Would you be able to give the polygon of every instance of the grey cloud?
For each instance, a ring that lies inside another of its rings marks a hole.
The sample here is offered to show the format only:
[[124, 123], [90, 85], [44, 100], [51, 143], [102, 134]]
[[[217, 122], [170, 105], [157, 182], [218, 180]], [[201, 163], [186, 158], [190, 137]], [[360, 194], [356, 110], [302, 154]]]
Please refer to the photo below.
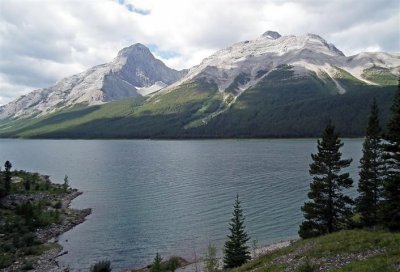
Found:
[[398, 31], [400, 17], [399, 13], [400, 9], [400, 4], [397, 0], [377, 1], [373, 0], [355, 1], [342, 0], [340, 1], [300, 1], [309, 14], [311, 19], [308, 31], [314, 32], [327, 38], [344, 37], [334, 41], [339, 46], [347, 47], [351, 52], [351, 48], [361, 48], [370, 45], [378, 44], [383, 50], [392, 52], [400, 50], [400, 43]]
[[[15, 88], [2, 90], [0, 98], [0, 102], [4, 101], [5, 102], [9, 102], [15, 99], [16, 98], [16, 94], [19, 96], [24, 95], [26, 92], [26, 86], [20, 85], [19, 85]], [[31, 89], [29, 88], [28, 90], [30, 91]]]
[[374, 47], [377, 46], [383, 51], [392, 53], [399, 52], [400, 40], [400, 36], [396, 33], [391, 30], [396, 27], [397, 23], [394, 18], [390, 19], [379, 23], [366, 25], [361, 25], [348, 30], [343, 32], [335, 33], [331, 35], [337, 45], [343, 48], [343, 50], [351, 53], [352, 54], [359, 53], [360, 50], [366, 50], [362, 48]]
[[7, 79], [8, 82], [15, 83], [19, 85], [23, 85], [35, 87], [46, 86], [55, 83], [54, 77], [45, 73], [40, 69], [36, 67], [25, 66], [21, 66], [17, 61], [12, 63], [8, 62], [9, 63], [0, 63], [0, 70], [3, 77]]
[[[38, 14], [27, 11], [27, 8], [20, 5], [6, 5], [3, 11], [4, 16], [1, 23], [3, 30], [1, 34], [3, 41], [0, 46], [0, 49], [4, 54], [3, 58], [10, 59], [24, 56], [37, 59], [45, 59], [63, 63], [68, 61], [71, 56], [71, 51], [76, 50], [85, 51], [87, 48], [74, 43], [75, 34], [60, 24], [53, 23], [56, 19], [54, 14], [48, 14], [44, 15], [39, 13]], [[26, 17], [21, 20], [19, 13], [29, 13]], [[45, 13], [50, 11], [45, 9], [42, 11]]]

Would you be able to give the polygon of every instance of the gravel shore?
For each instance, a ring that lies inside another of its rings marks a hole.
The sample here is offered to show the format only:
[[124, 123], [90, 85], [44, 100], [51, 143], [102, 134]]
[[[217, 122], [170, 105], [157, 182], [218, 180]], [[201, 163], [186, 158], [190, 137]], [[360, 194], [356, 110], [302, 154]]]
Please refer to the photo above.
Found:
[[[254, 253], [252, 251], [251, 255], [252, 259], [256, 258], [259, 256], [265, 255], [276, 250], [286, 247], [291, 245], [294, 240], [289, 240], [287, 241], [283, 241], [263, 246], [256, 249]], [[196, 271], [200, 272], [204, 271], [204, 265], [205, 265], [204, 261], [200, 260], [197, 263], [193, 262], [190, 264], [184, 267], [180, 268], [175, 271], [180, 272], [191, 272]], [[221, 269], [223, 266], [223, 261], [221, 257], [219, 260], [219, 265]], [[255, 252], [255, 256], [253, 256], [254, 254]]]

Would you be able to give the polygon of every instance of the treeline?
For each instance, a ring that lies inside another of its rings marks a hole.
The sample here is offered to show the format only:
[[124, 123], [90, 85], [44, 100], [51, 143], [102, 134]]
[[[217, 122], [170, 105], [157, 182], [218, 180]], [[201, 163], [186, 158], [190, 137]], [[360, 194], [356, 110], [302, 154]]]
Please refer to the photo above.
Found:
[[363, 153], [360, 163], [359, 181], [358, 188], [359, 196], [354, 200], [344, 193], [345, 189], [352, 187], [353, 181], [348, 174], [342, 171], [349, 166], [352, 160], [341, 159], [340, 149], [343, 145], [333, 124], [329, 122], [320, 140], [318, 140], [318, 152], [311, 155], [313, 160], [309, 172], [313, 178], [308, 195], [311, 201], [305, 203], [302, 209], [306, 220], [300, 225], [299, 235], [303, 238], [313, 237], [341, 230], [359, 227], [368, 228], [386, 228], [392, 231], [400, 231], [400, 85], [392, 107], [392, 116], [387, 126], [386, 133], [382, 133], [379, 121], [379, 110], [375, 99], [372, 104], [365, 139], [363, 145]]

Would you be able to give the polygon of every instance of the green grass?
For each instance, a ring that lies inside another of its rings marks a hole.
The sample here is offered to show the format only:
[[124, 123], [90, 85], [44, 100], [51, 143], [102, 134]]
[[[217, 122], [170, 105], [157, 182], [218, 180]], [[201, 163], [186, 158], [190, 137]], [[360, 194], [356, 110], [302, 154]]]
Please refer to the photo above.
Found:
[[364, 70], [362, 75], [361, 76], [366, 79], [375, 83], [377, 83], [381, 85], [397, 85], [399, 77], [391, 73], [389, 69], [375, 66]]
[[241, 73], [235, 77], [234, 81], [231, 83], [225, 91], [228, 93], [236, 94], [240, 91], [239, 87], [242, 85], [244, 85], [250, 81], [251, 79], [251, 77], [247, 74], [243, 72]]
[[[341, 267], [332, 268], [328, 271], [367, 271], [384, 272], [399, 271], [400, 265], [400, 233], [392, 233], [381, 231], [352, 230], [350, 231], [343, 231], [315, 238], [296, 241], [292, 245], [256, 259], [235, 270], [236, 272], [253, 271], [283, 271], [288, 270], [293, 271], [300, 271], [300, 266], [305, 264], [307, 260], [311, 266], [317, 268], [328, 263], [338, 258], [344, 260], [349, 256], [353, 256], [347, 264], [343, 261]], [[356, 257], [361, 255], [364, 254], [365, 258]]]
[[348, 80], [350, 81], [362, 83], [361, 81], [360, 81], [348, 72], [345, 70], [338, 67], [334, 67], [336, 68], [335, 78], [344, 80]]

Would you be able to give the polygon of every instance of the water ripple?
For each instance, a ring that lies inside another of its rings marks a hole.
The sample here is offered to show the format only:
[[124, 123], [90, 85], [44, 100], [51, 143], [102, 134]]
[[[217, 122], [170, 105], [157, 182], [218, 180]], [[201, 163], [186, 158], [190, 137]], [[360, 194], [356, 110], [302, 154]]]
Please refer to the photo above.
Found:
[[[60, 237], [61, 244], [70, 253], [59, 258], [59, 262], [64, 265], [69, 264], [73, 270], [87, 269], [95, 261], [106, 258], [111, 260], [115, 269], [143, 266], [152, 261], [157, 250], [165, 257], [176, 254], [192, 259], [194, 247], [200, 256], [209, 242], [215, 242], [220, 249], [226, 237], [235, 197], [239, 192], [246, 219], [247, 229], [252, 238], [263, 244], [296, 237], [299, 224], [303, 218], [299, 207], [306, 201], [310, 179], [308, 172], [311, 152], [315, 152], [316, 139], [298, 140], [264, 140], [178, 141], [127, 141], [15, 140], [0, 140], [0, 154], [13, 162], [16, 168], [49, 174], [53, 180], [62, 181], [65, 174], [69, 175], [71, 185], [85, 192], [72, 203], [75, 208], [93, 208], [93, 212], [85, 222]], [[345, 157], [352, 157], [354, 162], [349, 171], [356, 177], [357, 166], [361, 153], [361, 140], [345, 140], [343, 153]], [[38, 154], [33, 160], [31, 154]], [[350, 193], [355, 194], [354, 188]]]

